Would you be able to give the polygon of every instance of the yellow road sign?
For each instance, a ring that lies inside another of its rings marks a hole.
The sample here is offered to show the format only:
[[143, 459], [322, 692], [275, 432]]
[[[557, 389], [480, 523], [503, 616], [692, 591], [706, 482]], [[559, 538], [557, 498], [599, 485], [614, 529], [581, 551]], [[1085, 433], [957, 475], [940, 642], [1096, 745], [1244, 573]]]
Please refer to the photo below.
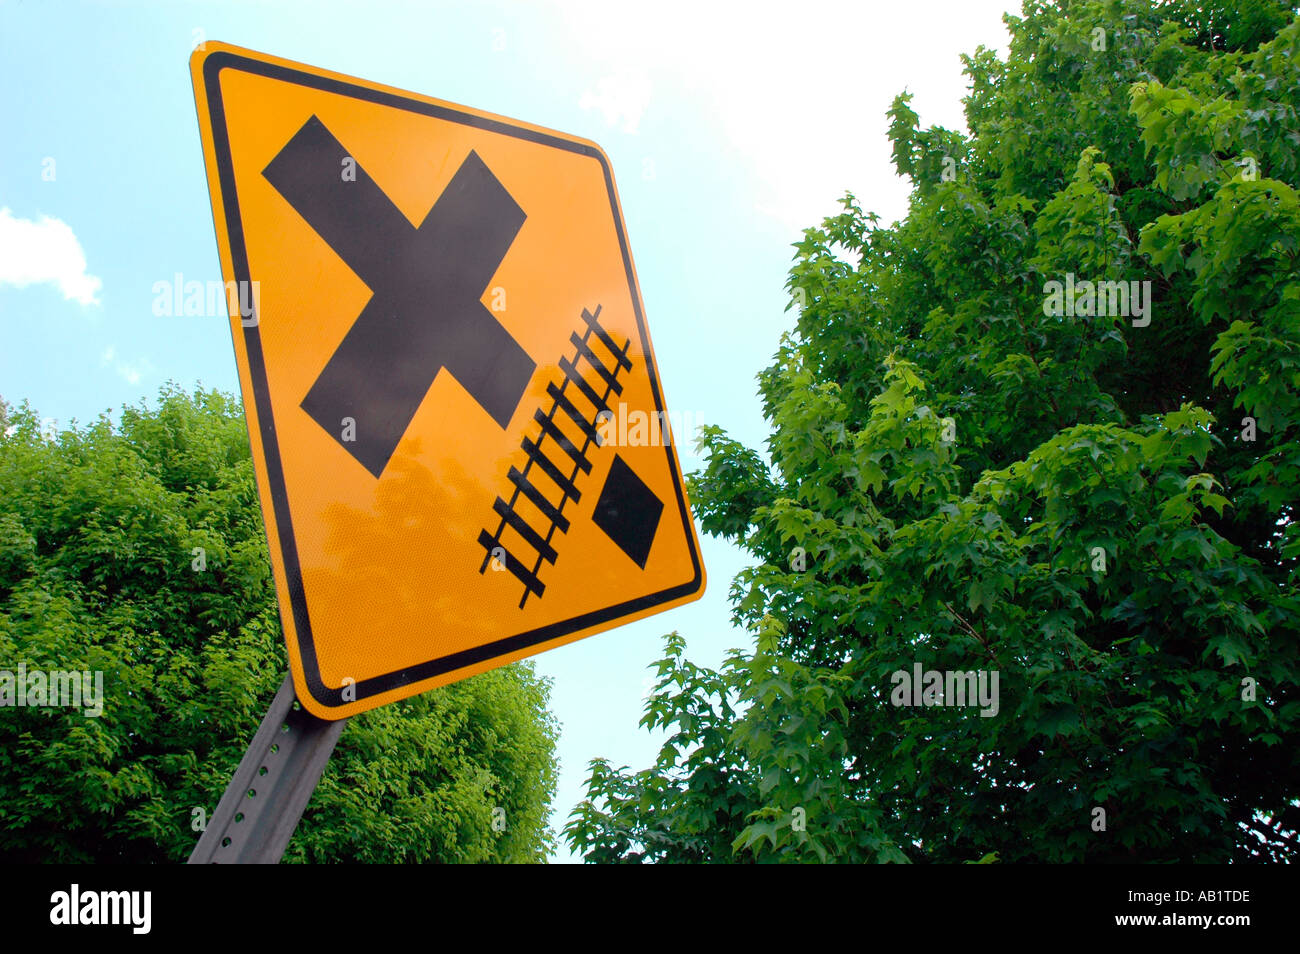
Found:
[[222, 44], [207, 43], [190, 62], [241, 385], [287, 645], [298, 697], [318, 717], [340, 719], [696, 599], [706, 582], [609, 161], [594, 143], [540, 127]]

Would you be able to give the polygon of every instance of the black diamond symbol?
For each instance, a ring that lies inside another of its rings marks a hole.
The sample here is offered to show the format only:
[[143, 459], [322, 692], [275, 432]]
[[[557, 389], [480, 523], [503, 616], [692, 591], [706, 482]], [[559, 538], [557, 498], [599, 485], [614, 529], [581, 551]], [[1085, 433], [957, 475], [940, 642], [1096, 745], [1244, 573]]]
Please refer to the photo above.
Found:
[[644, 571], [664, 505], [620, 456], [616, 455], [609, 474], [600, 494], [593, 517], [594, 522]]

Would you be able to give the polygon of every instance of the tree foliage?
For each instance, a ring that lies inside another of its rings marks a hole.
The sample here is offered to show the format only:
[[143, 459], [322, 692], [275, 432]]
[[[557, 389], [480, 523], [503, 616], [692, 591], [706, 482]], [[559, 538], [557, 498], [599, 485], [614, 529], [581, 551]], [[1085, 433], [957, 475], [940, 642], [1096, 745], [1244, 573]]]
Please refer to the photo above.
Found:
[[[0, 856], [11, 861], [175, 862], [185, 860], [200, 834], [193, 826], [213, 810], [284, 675], [283, 641], [242, 407], [218, 391], [188, 394], [169, 386], [155, 407], [125, 408], [117, 426], [107, 418], [47, 436], [31, 409], [0, 406], [0, 669], [102, 671], [103, 713], [98, 718], [70, 708], [0, 707]], [[350, 719], [285, 855], [289, 861], [537, 861], [547, 856], [553, 839], [545, 821], [556, 778], [554, 719], [546, 710], [550, 686], [527, 665], [516, 664]]]
[[[788, 285], [806, 304], [759, 382], [771, 462], [712, 427], [701, 435], [708, 463], [689, 485], [705, 531], [740, 543], [755, 560], [732, 584], [735, 621], [756, 633], [756, 652], [733, 654], [719, 673], [692, 667], [673, 636], [643, 723], [670, 732], [655, 766], [638, 773], [594, 761], [587, 800], [572, 816], [565, 834], [592, 861], [1220, 861], [1300, 858], [1300, 607], [1294, 578], [1300, 551], [1300, 204], [1300, 20], [1293, 4], [1254, 0], [1154, 3], [1143, 0], [1033, 0], [1007, 21], [1012, 39], [1005, 62], [985, 48], [966, 58], [968, 134], [921, 126], [904, 93], [890, 111], [894, 163], [914, 186], [906, 220], [885, 228], [853, 198], [800, 241]], [[923, 668], [999, 673], [1000, 712], [987, 718], [971, 707], [895, 705], [892, 674]], [[1048, 307], [1051, 282], [1150, 282], [1149, 320], [1090, 304], [1067, 316]]]

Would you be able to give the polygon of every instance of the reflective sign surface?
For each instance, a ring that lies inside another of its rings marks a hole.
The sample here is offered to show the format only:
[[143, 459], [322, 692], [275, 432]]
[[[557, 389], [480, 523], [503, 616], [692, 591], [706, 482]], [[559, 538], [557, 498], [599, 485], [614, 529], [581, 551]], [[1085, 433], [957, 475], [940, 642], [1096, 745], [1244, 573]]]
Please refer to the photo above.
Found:
[[592, 142], [222, 44], [207, 43], [191, 64], [235, 348], [291, 666], [300, 700], [320, 717], [339, 719], [700, 597], [705, 579], [608, 159]]

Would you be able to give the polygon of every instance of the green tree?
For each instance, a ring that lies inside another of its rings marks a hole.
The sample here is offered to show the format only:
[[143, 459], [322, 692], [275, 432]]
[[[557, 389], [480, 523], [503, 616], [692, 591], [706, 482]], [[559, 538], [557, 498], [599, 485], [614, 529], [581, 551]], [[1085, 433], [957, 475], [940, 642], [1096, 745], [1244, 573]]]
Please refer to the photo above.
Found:
[[[108, 418], [46, 436], [30, 407], [0, 408], [0, 670], [97, 670], [103, 673], [103, 715], [65, 708], [0, 708], [0, 857], [12, 861], [175, 862], [185, 860], [199, 836], [193, 825], [213, 810], [285, 672], [283, 641], [242, 407], [229, 395], [164, 388], [157, 407], [125, 408], [117, 427]], [[289, 861], [541, 861], [554, 841], [545, 821], [556, 778], [556, 724], [546, 708], [550, 687], [528, 664], [516, 664], [355, 717], [349, 722], [285, 855]]]
[[[701, 435], [708, 465], [689, 484], [704, 530], [743, 545], [756, 561], [733, 582], [734, 620], [756, 633], [756, 652], [733, 654], [719, 673], [691, 667], [673, 637], [643, 723], [670, 731], [656, 764], [639, 774], [594, 761], [588, 796], [565, 828], [569, 841], [593, 861], [1203, 861], [1296, 859], [1300, 811], [1300, 604], [1296, 590], [1300, 488], [1300, 25], [1294, 4], [1252, 0], [1158, 3], [1135, 0], [1032, 1], [1007, 22], [1013, 39], [1005, 62], [984, 48], [966, 59], [968, 134], [921, 126], [904, 93], [890, 110], [894, 163], [914, 185], [907, 219], [884, 228], [850, 197], [799, 243], [788, 286], [807, 305], [759, 381], [771, 462], [712, 427]], [[1000, 709], [894, 704], [894, 673], [922, 668], [998, 673]], [[1137, 282], [1138, 309], [1084, 297], [1066, 314], [1052, 298], [1075, 282]]]

